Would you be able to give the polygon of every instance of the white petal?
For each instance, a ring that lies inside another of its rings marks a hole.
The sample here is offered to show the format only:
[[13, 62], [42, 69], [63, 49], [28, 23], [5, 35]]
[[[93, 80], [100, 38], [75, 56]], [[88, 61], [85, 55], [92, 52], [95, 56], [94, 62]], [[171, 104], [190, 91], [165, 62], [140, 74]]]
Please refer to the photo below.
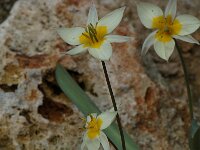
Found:
[[94, 4], [92, 4], [92, 6], [90, 8], [88, 16], [87, 25], [91, 23], [91, 24], [95, 26], [98, 21], [98, 16], [96, 8]]
[[128, 41], [131, 39], [130, 37], [126, 36], [112, 35], [108, 35], [104, 38], [107, 38], [105, 39], [111, 43], [115, 42], [120, 43]]
[[109, 60], [112, 54], [112, 47], [110, 43], [104, 42], [104, 44], [102, 44], [100, 48], [91, 48], [89, 49], [89, 53], [94, 57], [98, 59], [103, 61], [105, 60]]
[[166, 16], [171, 15], [172, 17], [172, 19], [174, 19], [176, 15], [177, 5], [177, 0], [169, 0], [169, 1], [165, 10], [165, 17], [168, 17]]
[[102, 122], [101, 128], [102, 130], [108, 127], [114, 120], [117, 114], [117, 112], [116, 111], [112, 112], [108, 111], [106, 112], [104, 112], [100, 114], [97, 118], [99, 118], [103, 121]]
[[151, 33], [145, 40], [142, 47], [142, 55], [147, 53], [147, 52], [152, 45], [154, 44], [155, 40], [155, 35], [157, 31], [155, 31]]
[[87, 116], [87, 122], [90, 122], [91, 120], [91, 116], [95, 118], [97, 117], [97, 114], [95, 113], [93, 113]]
[[198, 41], [191, 36], [192, 35], [188, 35], [186, 36], [174, 36], [174, 38], [187, 42], [197, 44], [199, 45], [200, 44], [199, 41]]
[[[111, 112], [115, 112], [114, 107], [113, 107], [108, 111]], [[119, 106], [116, 107], [119, 108]]]
[[100, 146], [100, 142], [98, 138], [97, 138], [93, 140], [88, 140], [86, 143], [88, 150], [98, 150]]
[[109, 142], [107, 137], [101, 130], [100, 137], [100, 141], [102, 146], [104, 150], [110, 150]]
[[163, 59], [167, 61], [168, 61], [168, 60], [172, 53], [174, 49], [175, 43], [173, 39], [171, 41], [167, 42], [165, 42], [155, 41], [154, 46], [154, 48], [157, 54]]
[[196, 31], [200, 26], [200, 20], [197, 18], [193, 16], [189, 15], [181, 15], [176, 18], [181, 24], [182, 26], [180, 33], [177, 35], [188, 35]]
[[84, 133], [82, 145], [81, 143], [81, 150], [85, 150], [84, 149], [86, 145], [87, 138], [86, 137], [86, 133]]
[[140, 19], [143, 25], [148, 28], [152, 28], [152, 22], [153, 18], [160, 16], [163, 16], [163, 12], [162, 11], [158, 6], [148, 3], [141, 2], [137, 4], [137, 11]]
[[79, 45], [80, 43], [79, 38], [84, 31], [84, 28], [79, 27], [75, 27], [73, 28], [59, 28], [57, 31], [57, 32], [63, 40], [67, 43], [71, 45]]
[[107, 26], [108, 33], [110, 33], [118, 26], [122, 19], [125, 8], [126, 7], [122, 7], [122, 8], [117, 9], [108, 14], [99, 20], [98, 25], [99, 26]]
[[74, 48], [66, 52], [66, 54], [71, 55], [75, 55], [86, 51], [87, 50], [86, 46], [84, 49], [83, 45], [78, 45], [80, 46], [77, 46]]

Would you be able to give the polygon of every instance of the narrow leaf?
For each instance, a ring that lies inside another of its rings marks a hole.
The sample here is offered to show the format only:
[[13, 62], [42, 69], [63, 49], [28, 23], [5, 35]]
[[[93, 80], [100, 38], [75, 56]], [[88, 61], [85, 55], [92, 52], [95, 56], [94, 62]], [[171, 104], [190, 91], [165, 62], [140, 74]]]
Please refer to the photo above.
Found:
[[[73, 102], [82, 113], [86, 116], [89, 114], [94, 113], [101, 113], [101, 112], [98, 108], [90, 99], [86, 94], [73, 79], [70, 75], [65, 69], [65, 68], [58, 64], [57, 63], [56, 70], [56, 79], [58, 83], [58, 84], [67, 97]], [[120, 133], [119, 132], [118, 126], [114, 123], [112, 125], [105, 130], [104, 130], [109, 139], [110, 139], [119, 150], [122, 150]], [[139, 150], [138, 146], [135, 144], [128, 134], [124, 132], [125, 134], [124, 133], [126, 144], [126, 149], [129, 150]]]
[[192, 122], [189, 133], [189, 145], [191, 150], [200, 150], [200, 127], [197, 123], [197, 121], [193, 119]]

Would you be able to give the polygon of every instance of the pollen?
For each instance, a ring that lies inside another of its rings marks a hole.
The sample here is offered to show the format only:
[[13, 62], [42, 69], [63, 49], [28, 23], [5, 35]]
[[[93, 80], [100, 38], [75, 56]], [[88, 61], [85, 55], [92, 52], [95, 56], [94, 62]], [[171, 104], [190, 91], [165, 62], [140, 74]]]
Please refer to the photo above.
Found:
[[180, 32], [182, 27], [181, 23], [177, 19], [173, 20], [171, 16], [172, 15], [167, 16], [166, 18], [163, 16], [156, 17], [153, 19], [152, 28], [157, 29], [158, 29], [157, 34], [156, 32], [155, 38], [159, 41], [164, 42], [168, 42], [172, 40], [172, 36], [175, 35], [176, 35]]
[[79, 38], [80, 43], [83, 44], [84, 47], [93, 48], [100, 48], [102, 44], [103, 44], [105, 40], [105, 36], [107, 33], [107, 27], [105, 26], [94, 26], [91, 24], [89, 24], [87, 28], [86, 28], [84, 33], [82, 33], [82, 34]]
[[98, 136], [100, 135], [100, 129], [103, 122], [102, 119], [98, 118], [99, 119], [92, 117], [94, 116], [90, 116], [91, 119], [89, 123], [88, 121], [86, 128], [88, 129], [87, 134], [88, 138], [92, 140], [93, 139], [94, 139]]

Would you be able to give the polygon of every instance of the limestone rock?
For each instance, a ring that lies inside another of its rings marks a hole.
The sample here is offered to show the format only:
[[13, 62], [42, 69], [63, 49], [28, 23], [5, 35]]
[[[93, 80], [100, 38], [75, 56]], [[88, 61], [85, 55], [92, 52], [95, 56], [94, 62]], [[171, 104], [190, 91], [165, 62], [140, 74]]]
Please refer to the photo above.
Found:
[[[72, 47], [64, 42], [56, 33], [56, 29], [60, 27], [85, 26], [88, 11], [91, 1], [87, 0], [18, 0], [12, 9], [9, 16], [0, 26], [0, 149], [5, 150], [39, 150], [43, 149], [48, 150], [59, 150], [63, 149], [76, 150], [80, 148], [83, 131], [82, 129], [83, 123], [81, 119], [82, 115], [78, 110], [61, 91], [56, 82], [54, 72], [57, 61], [63, 64], [79, 84], [97, 105], [103, 111], [112, 107], [102, 68], [101, 63], [86, 53], [76, 56], [62, 56], [62, 52], [68, 50]], [[149, 54], [144, 60], [144, 64], [140, 55], [141, 45], [144, 38], [140, 33], [145, 33], [137, 19], [135, 7], [132, 1], [120, 0], [99, 1], [95, 4], [101, 17], [112, 10], [124, 5], [130, 6], [126, 10], [123, 20], [114, 33], [134, 37], [130, 42], [119, 44], [113, 44], [113, 55], [110, 61], [106, 62], [108, 69], [111, 82], [117, 102], [120, 106], [119, 111], [125, 129], [142, 149], [147, 150], [167, 150], [171, 149], [178, 150], [188, 149], [187, 142], [187, 134], [189, 118], [185, 92], [181, 91], [179, 97], [174, 97], [173, 93], [169, 91], [168, 83], [162, 75], [155, 67], [160, 65], [160, 63], [154, 63]], [[180, 71], [177, 69], [167, 75], [175, 74]], [[162, 72], [166, 73], [167, 69], [163, 68]], [[171, 67], [173, 68], [177, 64], [172, 64]]]

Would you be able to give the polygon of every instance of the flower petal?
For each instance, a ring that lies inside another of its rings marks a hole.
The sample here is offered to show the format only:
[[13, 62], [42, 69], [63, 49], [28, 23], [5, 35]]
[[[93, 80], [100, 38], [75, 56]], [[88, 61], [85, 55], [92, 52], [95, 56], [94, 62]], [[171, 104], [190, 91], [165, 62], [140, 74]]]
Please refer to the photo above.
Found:
[[140, 19], [143, 25], [147, 28], [152, 28], [152, 22], [153, 18], [160, 16], [163, 16], [163, 13], [161, 9], [157, 6], [149, 3], [141, 2], [137, 4], [137, 11]]
[[120, 43], [128, 41], [131, 39], [130, 37], [126, 36], [112, 35], [108, 35], [104, 37], [107, 39], [105, 40], [109, 40], [107, 41], [111, 43], [115, 42]]
[[57, 32], [63, 40], [67, 43], [71, 45], [79, 45], [80, 43], [79, 38], [84, 31], [84, 28], [79, 27], [75, 27], [73, 28], [59, 28], [57, 31]]
[[154, 48], [157, 54], [163, 59], [167, 61], [168, 61], [168, 60], [172, 53], [174, 49], [175, 43], [173, 39], [172, 40], [168, 42], [164, 42], [156, 41], [154, 44]]
[[98, 150], [100, 146], [100, 142], [98, 138], [95, 139], [91, 140], [88, 140], [86, 143], [88, 150]]
[[[114, 107], [113, 107], [109, 109], [109, 112], [115, 112]], [[117, 105], [118, 111], [119, 109], [119, 105]]]
[[91, 116], [95, 118], [97, 117], [97, 114], [95, 113], [93, 113], [87, 116], [87, 120], [85, 121], [90, 122], [91, 120]]
[[142, 55], [146, 54], [150, 47], [154, 44], [155, 40], [155, 35], [157, 31], [155, 31], [151, 33], [145, 40], [142, 47]]
[[182, 26], [180, 33], [177, 35], [188, 35], [196, 31], [200, 26], [200, 20], [197, 18], [193, 16], [189, 15], [181, 15], [176, 18], [180, 23]]
[[191, 36], [192, 35], [183, 36], [179, 36], [175, 35], [177, 36], [173, 36], [174, 38], [187, 42], [197, 44], [199, 45], [200, 44], [199, 41], [198, 41]]
[[81, 150], [85, 150], [84, 149], [86, 145], [87, 139], [86, 133], [84, 133], [83, 137], [83, 141], [81, 145]]
[[90, 23], [95, 26], [98, 21], [98, 16], [96, 8], [94, 4], [92, 4], [92, 6], [90, 8], [88, 16], [87, 25], [91, 24]]
[[109, 142], [107, 137], [101, 130], [100, 137], [100, 141], [102, 146], [104, 150], [110, 150]]
[[125, 8], [126, 7], [122, 7], [122, 8], [117, 9], [108, 14], [99, 20], [98, 25], [99, 26], [106, 26], [107, 28], [108, 33], [110, 33], [118, 26], [122, 19]]
[[114, 120], [117, 114], [117, 112], [116, 111], [112, 112], [108, 111], [106, 112], [104, 112], [100, 114], [97, 118], [99, 118], [103, 121], [102, 122], [101, 128], [102, 130], [108, 127]]
[[91, 48], [88, 50], [91, 55], [96, 58], [103, 61], [105, 60], [109, 60], [112, 54], [112, 47], [110, 43], [104, 42], [104, 44], [102, 44], [100, 48]]
[[77, 46], [74, 48], [64, 53], [70, 55], [75, 55], [83, 52], [87, 50], [87, 47], [82, 46], [84, 45], [81, 45]]
[[175, 16], [176, 16], [177, 4], [177, 0], [169, 0], [169, 1], [165, 10], [165, 17], [168, 17], [166, 16], [171, 15], [173, 20], [174, 20]]

